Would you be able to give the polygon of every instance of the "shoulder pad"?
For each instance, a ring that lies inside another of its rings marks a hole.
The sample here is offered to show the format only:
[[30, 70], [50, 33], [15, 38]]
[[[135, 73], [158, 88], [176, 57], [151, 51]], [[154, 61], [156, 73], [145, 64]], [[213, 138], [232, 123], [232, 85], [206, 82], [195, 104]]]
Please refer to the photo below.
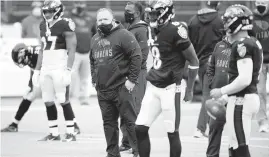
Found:
[[236, 45], [236, 50], [238, 54], [240, 57], [244, 57], [246, 55], [247, 51], [248, 43], [243, 41], [246, 41], [244, 40], [240, 40]]
[[76, 26], [75, 25], [75, 24], [71, 18], [63, 18], [63, 20], [67, 22], [68, 26], [70, 29], [70, 30], [75, 31]]
[[172, 22], [172, 23], [177, 29], [176, 30], [179, 36], [183, 38], [183, 39], [187, 39], [188, 37], [188, 33], [187, 24], [184, 22]]

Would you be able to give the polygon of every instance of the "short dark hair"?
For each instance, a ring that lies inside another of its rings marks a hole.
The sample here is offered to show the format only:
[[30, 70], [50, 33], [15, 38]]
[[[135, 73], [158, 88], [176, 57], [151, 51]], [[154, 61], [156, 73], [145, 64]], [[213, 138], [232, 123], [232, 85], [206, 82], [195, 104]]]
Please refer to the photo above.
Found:
[[130, 1], [126, 4], [128, 5], [132, 5], [131, 4], [135, 6], [136, 10], [140, 12], [141, 15], [143, 12], [143, 8], [142, 4], [138, 1]]

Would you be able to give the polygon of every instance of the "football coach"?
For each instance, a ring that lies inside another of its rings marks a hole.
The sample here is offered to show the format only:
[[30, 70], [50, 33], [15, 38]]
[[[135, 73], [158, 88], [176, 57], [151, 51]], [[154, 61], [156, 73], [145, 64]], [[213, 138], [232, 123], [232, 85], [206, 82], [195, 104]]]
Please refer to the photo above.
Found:
[[97, 11], [97, 29], [98, 33], [95, 34], [91, 41], [90, 60], [91, 64], [92, 82], [96, 89], [97, 93], [98, 101], [102, 114], [103, 124], [107, 145], [107, 157], [120, 157], [119, 146], [119, 135], [118, 120], [119, 116], [125, 120], [126, 130], [130, 144], [133, 149], [135, 157], [138, 153], [137, 146], [137, 141], [135, 131], [135, 123], [137, 116], [135, 111], [134, 102], [132, 91], [137, 82], [141, 67], [141, 49], [133, 34], [125, 29], [119, 21], [115, 21], [112, 11], [106, 8], [102, 8]]

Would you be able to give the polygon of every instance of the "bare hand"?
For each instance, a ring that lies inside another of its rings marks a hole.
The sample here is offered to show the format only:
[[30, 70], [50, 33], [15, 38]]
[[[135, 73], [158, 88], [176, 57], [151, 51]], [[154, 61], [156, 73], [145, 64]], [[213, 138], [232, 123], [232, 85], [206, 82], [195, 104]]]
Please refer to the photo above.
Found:
[[185, 95], [185, 96], [183, 100], [186, 102], [191, 101], [193, 98], [193, 91], [188, 89], [189, 88], [186, 88]]
[[210, 91], [210, 96], [213, 98], [217, 99], [221, 97], [222, 96], [221, 89], [220, 88], [216, 88]]
[[125, 87], [127, 88], [129, 92], [132, 92], [135, 85], [136, 84], [130, 81], [128, 79], [125, 83]]

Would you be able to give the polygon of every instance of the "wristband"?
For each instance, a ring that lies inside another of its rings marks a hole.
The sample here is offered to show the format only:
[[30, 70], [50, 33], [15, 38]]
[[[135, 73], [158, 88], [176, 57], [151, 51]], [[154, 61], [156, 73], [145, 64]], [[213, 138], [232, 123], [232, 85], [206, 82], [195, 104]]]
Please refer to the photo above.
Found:
[[188, 65], [188, 68], [191, 69], [199, 69], [199, 66], [194, 66]]

